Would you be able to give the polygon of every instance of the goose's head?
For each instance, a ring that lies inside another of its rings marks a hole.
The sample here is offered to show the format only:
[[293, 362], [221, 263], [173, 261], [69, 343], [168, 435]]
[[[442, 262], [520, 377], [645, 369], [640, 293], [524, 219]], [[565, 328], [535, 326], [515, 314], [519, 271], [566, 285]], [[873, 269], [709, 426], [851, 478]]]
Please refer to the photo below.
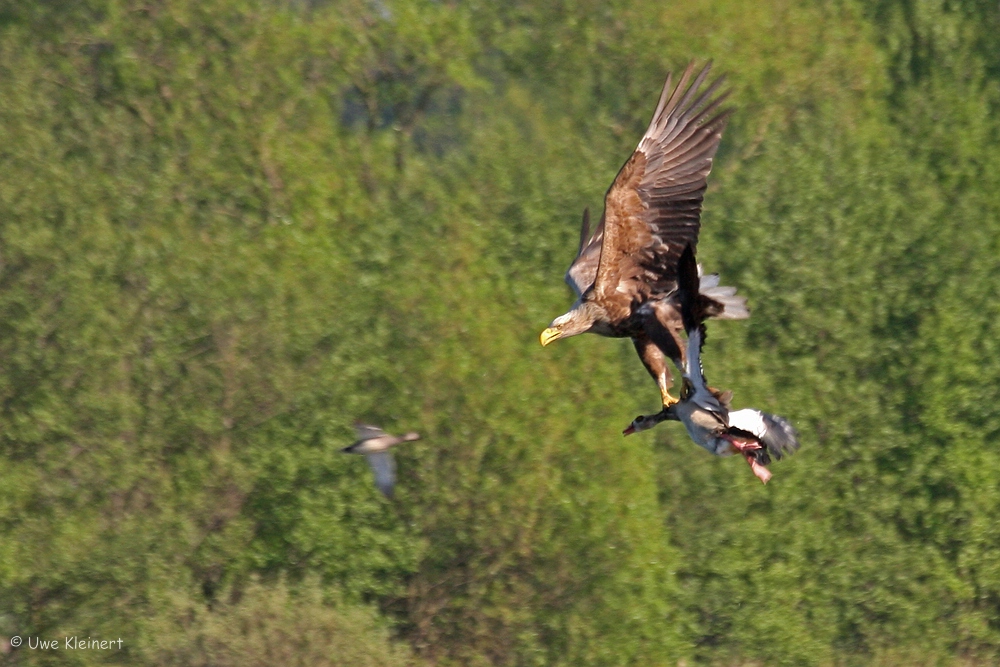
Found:
[[627, 428], [622, 431], [625, 436], [651, 429], [660, 423], [667, 420], [679, 420], [672, 406], [661, 410], [660, 412], [652, 415], [641, 415], [635, 418]]

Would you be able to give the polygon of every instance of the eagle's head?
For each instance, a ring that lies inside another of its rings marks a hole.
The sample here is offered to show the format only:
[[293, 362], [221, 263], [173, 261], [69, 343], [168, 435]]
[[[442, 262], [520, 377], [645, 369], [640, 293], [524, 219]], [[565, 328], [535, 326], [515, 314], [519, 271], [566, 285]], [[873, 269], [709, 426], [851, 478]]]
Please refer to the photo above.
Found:
[[590, 331], [601, 316], [600, 310], [593, 302], [586, 301], [577, 304], [574, 308], [553, 320], [548, 327], [540, 334], [540, 342], [543, 347], [558, 339], [577, 335]]

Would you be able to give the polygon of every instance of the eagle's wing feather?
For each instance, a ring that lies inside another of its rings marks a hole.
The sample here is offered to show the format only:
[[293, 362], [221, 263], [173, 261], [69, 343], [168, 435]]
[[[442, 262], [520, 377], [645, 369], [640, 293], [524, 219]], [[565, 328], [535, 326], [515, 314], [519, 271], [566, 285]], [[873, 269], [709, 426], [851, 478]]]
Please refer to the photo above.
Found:
[[686, 70], [675, 88], [671, 89], [671, 76], [666, 82], [654, 115], [636, 150], [621, 169], [606, 195], [600, 258], [593, 286], [605, 305], [614, 304], [619, 311], [627, 309], [632, 302], [670, 293], [677, 287], [677, 261], [686, 245], [696, 246], [700, 224], [701, 205], [709, 174], [730, 110], [717, 111], [726, 94], [709, 99], [719, 88], [721, 78], [699, 95], [698, 89], [707, 77], [710, 64], [706, 66], [691, 80], [694, 69], [693, 62]]
[[569, 268], [565, 276], [566, 282], [579, 297], [593, 285], [595, 279], [600, 258], [604, 229], [604, 217], [591, 235], [589, 227], [589, 210], [585, 210], [581, 231], [580, 243], [577, 256]]

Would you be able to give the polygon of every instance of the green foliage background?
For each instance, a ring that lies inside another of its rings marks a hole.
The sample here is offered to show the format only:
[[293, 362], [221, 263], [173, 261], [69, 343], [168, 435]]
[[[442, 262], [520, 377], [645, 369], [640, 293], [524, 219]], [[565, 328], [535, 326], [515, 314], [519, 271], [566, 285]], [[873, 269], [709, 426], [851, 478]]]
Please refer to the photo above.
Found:
[[[355, 0], [52, 0], [0, 5], [0, 636], [124, 638], [121, 652], [2, 650], [0, 662], [15, 665], [804, 665], [989, 665], [1000, 657], [1000, 7], [981, 0], [590, 2]], [[735, 389], [737, 402], [789, 416], [805, 446], [763, 488], [736, 459], [714, 459], [692, 445], [677, 424], [624, 440], [619, 430], [659, 398], [627, 343], [584, 336], [541, 350], [536, 334], [571, 302], [560, 276], [574, 253], [581, 209], [600, 210], [602, 194], [642, 133], [664, 75], [708, 57], [728, 75], [738, 111], [725, 135], [706, 201], [699, 258], [751, 299], [750, 321], [712, 325], [705, 364], [714, 384]], [[380, 498], [361, 459], [339, 455], [356, 418], [424, 434], [424, 440], [399, 451], [400, 484], [395, 502]]]

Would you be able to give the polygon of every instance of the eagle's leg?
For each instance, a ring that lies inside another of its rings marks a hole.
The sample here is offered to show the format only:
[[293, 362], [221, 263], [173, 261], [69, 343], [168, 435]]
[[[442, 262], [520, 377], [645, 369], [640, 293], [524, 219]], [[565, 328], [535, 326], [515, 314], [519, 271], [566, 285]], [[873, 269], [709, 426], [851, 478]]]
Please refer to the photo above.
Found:
[[755, 441], [742, 439], [729, 434], [723, 434], [721, 437], [731, 443], [735, 449], [741, 453], [751, 468], [753, 474], [765, 484], [770, 480], [772, 474], [758, 459], [757, 453], [763, 448], [761, 444]]
[[[646, 318], [644, 325], [644, 333], [641, 339], [633, 339], [639, 354], [651, 375], [657, 380], [661, 393], [661, 398], [664, 409], [680, 401], [672, 396], [667, 391], [673, 385], [668, 363], [671, 360], [683, 374], [685, 359], [684, 343], [684, 325], [680, 312], [675, 308], [654, 307], [655, 318]], [[640, 350], [640, 342], [644, 344]]]
[[644, 366], [657, 384], [660, 392], [662, 405], [665, 409], [678, 402], [678, 398], [670, 395], [669, 390], [673, 383], [667, 360], [659, 347], [644, 336], [631, 339]]
[[680, 399], [671, 395], [667, 389], [662, 386], [660, 388], [662, 405], [664, 409], [668, 408], [672, 405], [679, 403]]

